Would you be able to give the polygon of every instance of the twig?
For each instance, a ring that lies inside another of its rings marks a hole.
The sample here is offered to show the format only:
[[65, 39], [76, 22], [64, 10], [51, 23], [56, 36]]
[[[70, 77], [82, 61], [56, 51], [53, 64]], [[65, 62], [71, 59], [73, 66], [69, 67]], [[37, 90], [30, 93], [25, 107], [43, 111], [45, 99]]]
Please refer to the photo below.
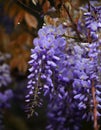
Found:
[[41, 13], [38, 11], [29, 7], [25, 4], [19, 0], [16, 0], [16, 3], [20, 6], [25, 10], [26, 10], [33, 15], [37, 16], [35, 17], [41, 16]]
[[79, 30], [78, 32], [77, 26], [74, 22], [69, 12], [69, 11], [65, 5], [64, 3], [63, 6], [65, 9], [67, 13], [72, 24], [74, 30], [75, 30], [80, 41], [84, 41], [83, 40], [80, 35]]
[[87, 35], [88, 35], [87, 39], [88, 41], [86, 42], [91, 43], [92, 42], [91, 33], [90, 29], [87, 29]]
[[94, 121], [94, 130], [99, 130], [98, 124], [97, 119], [98, 121], [97, 112], [97, 104], [95, 92], [96, 91], [95, 88], [94, 84], [94, 80], [92, 80], [92, 89], [93, 103], [94, 107], [93, 111]]

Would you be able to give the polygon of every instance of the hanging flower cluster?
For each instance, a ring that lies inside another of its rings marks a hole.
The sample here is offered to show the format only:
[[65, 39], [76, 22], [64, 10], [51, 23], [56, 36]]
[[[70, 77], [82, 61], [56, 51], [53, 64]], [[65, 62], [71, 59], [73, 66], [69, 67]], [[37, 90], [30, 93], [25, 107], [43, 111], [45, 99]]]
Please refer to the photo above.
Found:
[[[53, 79], [54, 81], [55, 79], [54, 74], [58, 73], [59, 66], [58, 65], [60, 61], [62, 58], [63, 56], [65, 59], [64, 51], [66, 43], [66, 41], [65, 37], [61, 36], [64, 34], [65, 30], [61, 24], [58, 28], [48, 25], [50, 26], [44, 26], [41, 30], [40, 28], [39, 33], [38, 31], [39, 37], [34, 40], [34, 45], [35, 47], [36, 48], [32, 49], [32, 53], [31, 57], [32, 59], [29, 63], [31, 66], [32, 67], [28, 70], [32, 73], [28, 76], [29, 80], [27, 88], [29, 88], [29, 93], [26, 97], [26, 102], [29, 102], [27, 107], [32, 109], [33, 108], [31, 107], [36, 108], [36, 106], [40, 106], [42, 101], [41, 100], [39, 97], [41, 89], [42, 90], [44, 91], [44, 95], [48, 95], [49, 93], [49, 97], [52, 98], [52, 93], [54, 93], [55, 87]], [[31, 109], [27, 109], [29, 110]]]
[[5, 63], [5, 61], [8, 57], [9, 59], [9, 54], [2, 54], [0, 51], [0, 87], [5, 86], [6, 86], [11, 82], [10, 69], [9, 65]]
[[11, 56], [8, 54], [4, 54], [0, 52], [0, 129], [2, 130], [3, 128], [2, 124], [2, 120], [3, 116], [2, 117], [4, 109], [11, 107], [10, 106], [10, 102], [9, 102], [12, 97], [13, 97], [13, 93], [11, 89], [8, 88], [8, 85], [11, 83], [12, 79], [10, 73], [10, 68], [8, 64], [7, 65], [6, 60]]
[[30, 116], [35, 112], [36, 114], [36, 108], [42, 106], [42, 98], [40, 97], [42, 93], [47, 96], [48, 104], [47, 111], [48, 123], [47, 130], [79, 130], [81, 127], [80, 123], [84, 120], [94, 120], [94, 128], [97, 128], [97, 122], [101, 114], [99, 109], [101, 108], [101, 39], [100, 41], [101, 35], [101, 7], [95, 7], [90, 5], [90, 9], [89, 12], [84, 13], [85, 21], [85, 30], [89, 30], [85, 37], [89, 40], [86, 43], [78, 42], [74, 40], [68, 43], [67, 40], [66, 35], [68, 31], [68, 27], [61, 24], [58, 26], [46, 25], [41, 28], [38, 32], [38, 37], [34, 41], [34, 49], [31, 50], [31, 59], [29, 62], [31, 68], [29, 69], [30, 73], [28, 77], [29, 81], [27, 87], [29, 92], [26, 96], [26, 100], [27, 104], [26, 109]]

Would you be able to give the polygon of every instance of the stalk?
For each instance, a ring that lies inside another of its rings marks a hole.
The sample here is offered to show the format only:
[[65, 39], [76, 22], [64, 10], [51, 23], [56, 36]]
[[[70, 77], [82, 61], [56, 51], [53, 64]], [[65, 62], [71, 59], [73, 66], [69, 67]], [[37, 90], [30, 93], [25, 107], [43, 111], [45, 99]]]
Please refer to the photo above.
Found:
[[98, 123], [97, 110], [97, 104], [95, 92], [96, 90], [94, 84], [94, 80], [92, 80], [92, 91], [93, 103], [94, 107], [93, 111], [94, 121], [94, 130], [99, 130]]
[[83, 41], [83, 40], [80, 35], [79, 31], [78, 31], [76, 23], [74, 22], [69, 12], [69, 11], [65, 5], [64, 3], [63, 6], [65, 9], [72, 24], [74, 30], [75, 30], [79, 40], [82, 41]]

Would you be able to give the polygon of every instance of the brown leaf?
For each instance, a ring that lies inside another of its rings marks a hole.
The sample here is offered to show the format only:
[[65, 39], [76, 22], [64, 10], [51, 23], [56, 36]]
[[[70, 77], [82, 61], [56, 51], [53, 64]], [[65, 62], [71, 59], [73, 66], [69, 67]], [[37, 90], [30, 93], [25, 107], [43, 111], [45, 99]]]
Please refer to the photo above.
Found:
[[50, 25], [54, 25], [54, 26], [58, 25], [59, 21], [59, 19], [57, 18], [53, 18], [48, 15], [46, 15], [45, 14], [44, 19], [45, 24]]
[[[11, 18], [15, 17], [20, 10], [22, 10], [22, 8], [20, 8], [17, 4], [13, 3], [12, 4], [12, 5], [7, 4], [7, 6], [5, 3], [4, 8], [5, 13], [9, 15], [10, 19]], [[9, 2], [8, 1], [8, 3], [9, 3]]]
[[22, 9], [16, 16], [14, 20], [14, 24], [17, 25], [21, 23], [21, 22], [24, 18], [24, 15], [25, 13]]
[[27, 70], [28, 66], [28, 62], [30, 58], [30, 48], [31, 50], [33, 43], [32, 45], [33, 37], [27, 33], [24, 32], [20, 34], [10, 41], [10, 44], [8, 44], [9, 52], [11, 55], [12, 56], [10, 60], [10, 65], [12, 70], [15, 70], [13, 69], [17, 68], [19, 72], [25, 73]]
[[36, 4], [37, 6], [38, 0], [32, 0], [32, 2], [35, 6]]
[[65, 4], [65, 6], [69, 11], [70, 12], [72, 8], [72, 7], [70, 2], [67, 1], [63, 4]]
[[54, 0], [56, 8], [61, 2], [61, 0]]
[[11, 69], [13, 69], [18, 68], [19, 72], [21, 72], [25, 73], [27, 69], [28, 65], [24, 58], [22, 57], [24, 56], [20, 56], [18, 57], [14, 57], [10, 62]]
[[39, 0], [39, 4], [41, 5], [43, 1], [44, 0]]
[[63, 6], [62, 6], [60, 10], [60, 17], [62, 18], [66, 18], [67, 17], [67, 13]]
[[25, 14], [25, 18], [26, 22], [27, 23], [29, 27], [37, 28], [38, 24], [38, 22], [35, 16], [32, 15], [26, 12]]
[[50, 7], [50, 2], [47, 0], [46, 1], [43, 6], [42, 9], [43, 7], [43, 12], [46, 13]]

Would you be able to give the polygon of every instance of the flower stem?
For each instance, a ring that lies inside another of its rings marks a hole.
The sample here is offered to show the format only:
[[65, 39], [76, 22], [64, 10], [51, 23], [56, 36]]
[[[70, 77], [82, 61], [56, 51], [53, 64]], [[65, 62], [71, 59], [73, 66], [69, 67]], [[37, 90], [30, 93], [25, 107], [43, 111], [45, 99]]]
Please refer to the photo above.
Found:
[[75, 30], [80, 41], [84, 41], [83, 40], [80, 35], [79, 30], [78, 32], [77, 26], [73, 20], [70, 14], [68, 9], [66, 7], [64, 3], [63, 6], [66, 11], [71, 22], [74, 30]]
[[93, 102], [94, 107], [93, 111], [94, 121], [94, 130], [99, 130], [98, 124], [97, 119], [98, 121], [97, 114], [97, 104], [95, 92], [96, 91], [95, 88], [94, 84], [94, 80], [92, 80], [92, 90]]

